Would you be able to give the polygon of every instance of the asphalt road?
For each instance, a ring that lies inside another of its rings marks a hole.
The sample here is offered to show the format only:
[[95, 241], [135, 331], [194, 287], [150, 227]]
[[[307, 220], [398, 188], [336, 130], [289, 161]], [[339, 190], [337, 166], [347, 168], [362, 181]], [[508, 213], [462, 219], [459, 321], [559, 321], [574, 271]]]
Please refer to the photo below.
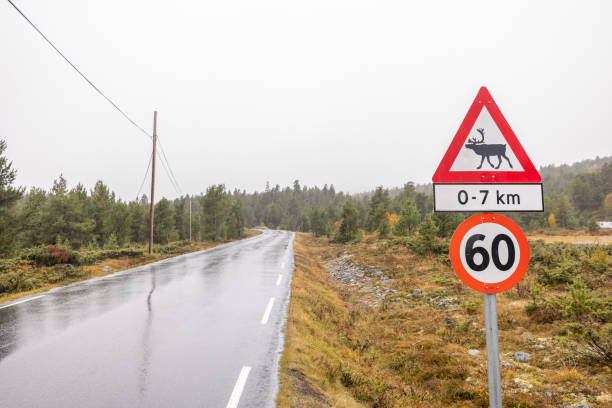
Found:
[[282, 327], [285, 321], [291, 275], [293, 269], [292, 232], [267, 231], [259, 236], [57, 289], [11, 303], [0, 304], [0, 407], [272, 407], [278, 387], [278, 364], [282, 347]]

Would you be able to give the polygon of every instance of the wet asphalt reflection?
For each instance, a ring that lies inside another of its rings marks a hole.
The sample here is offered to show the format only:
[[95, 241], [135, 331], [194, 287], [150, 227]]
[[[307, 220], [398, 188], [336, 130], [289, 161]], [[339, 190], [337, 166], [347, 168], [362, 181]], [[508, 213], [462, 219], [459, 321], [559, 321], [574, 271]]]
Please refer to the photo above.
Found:
[[19, 301], [0, 305], [0, 407], [225, 407], [233, 403], [240, 407], [272, 407], [278, 386], [277, 371], [282, 345], [281, 330], [285, 320], [291, 274], [293, 267], [292, 232], [266, 231], [261, 235], [208, 250], [167, 260], [46, 292]]

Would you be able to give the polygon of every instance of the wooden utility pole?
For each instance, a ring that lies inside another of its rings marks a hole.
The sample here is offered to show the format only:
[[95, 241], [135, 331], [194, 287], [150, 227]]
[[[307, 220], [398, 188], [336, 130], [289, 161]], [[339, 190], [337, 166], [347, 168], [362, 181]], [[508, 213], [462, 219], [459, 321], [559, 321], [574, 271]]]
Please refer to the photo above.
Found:
[[150, 211], [150, 216], [149, 229], [150, 227], [149, 236], [149, 254], [153, 254], [154, 216], [154, 200], [155, 178], [156, 149], [156, 131], [157, 115], [157, 111], [154, 111], [153, 136], [152, 164], [151, 183]]
[[192, 241], [192, 207], [191, 196], [189, 199], [189, 241]]

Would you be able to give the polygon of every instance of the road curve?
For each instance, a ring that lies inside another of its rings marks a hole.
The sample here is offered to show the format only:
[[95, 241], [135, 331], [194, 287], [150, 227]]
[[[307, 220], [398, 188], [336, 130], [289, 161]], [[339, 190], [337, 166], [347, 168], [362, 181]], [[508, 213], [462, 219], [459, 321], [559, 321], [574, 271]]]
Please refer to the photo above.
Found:
[[11, 303], [0, 304], [0, 407], [258, 407], [272, 407], [278, 387], [278, 363], [282, 347], [282, 327], [285, 321], [293, 263], [293, 233], [281, 231], [266, 231], [255, 237], [56, 289]]

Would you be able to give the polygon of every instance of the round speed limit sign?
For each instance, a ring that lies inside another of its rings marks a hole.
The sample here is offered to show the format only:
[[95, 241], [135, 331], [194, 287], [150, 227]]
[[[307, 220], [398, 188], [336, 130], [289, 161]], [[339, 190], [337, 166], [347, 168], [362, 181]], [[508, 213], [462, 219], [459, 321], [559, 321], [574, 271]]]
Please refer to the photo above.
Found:
[[521, 280], [527, 269], [529, 262], [529, 248], [527, 240], [523, 232], [517, 224], [507, 217], [499, 214], [489, 213], [483, 213], [471, 217], [464, 221], [456, 230], [451, 240], [450, 247], [450, 257], [453, 268], [460, 279], [471, 288], [484, 293], [500, 293], [513, 287]]

